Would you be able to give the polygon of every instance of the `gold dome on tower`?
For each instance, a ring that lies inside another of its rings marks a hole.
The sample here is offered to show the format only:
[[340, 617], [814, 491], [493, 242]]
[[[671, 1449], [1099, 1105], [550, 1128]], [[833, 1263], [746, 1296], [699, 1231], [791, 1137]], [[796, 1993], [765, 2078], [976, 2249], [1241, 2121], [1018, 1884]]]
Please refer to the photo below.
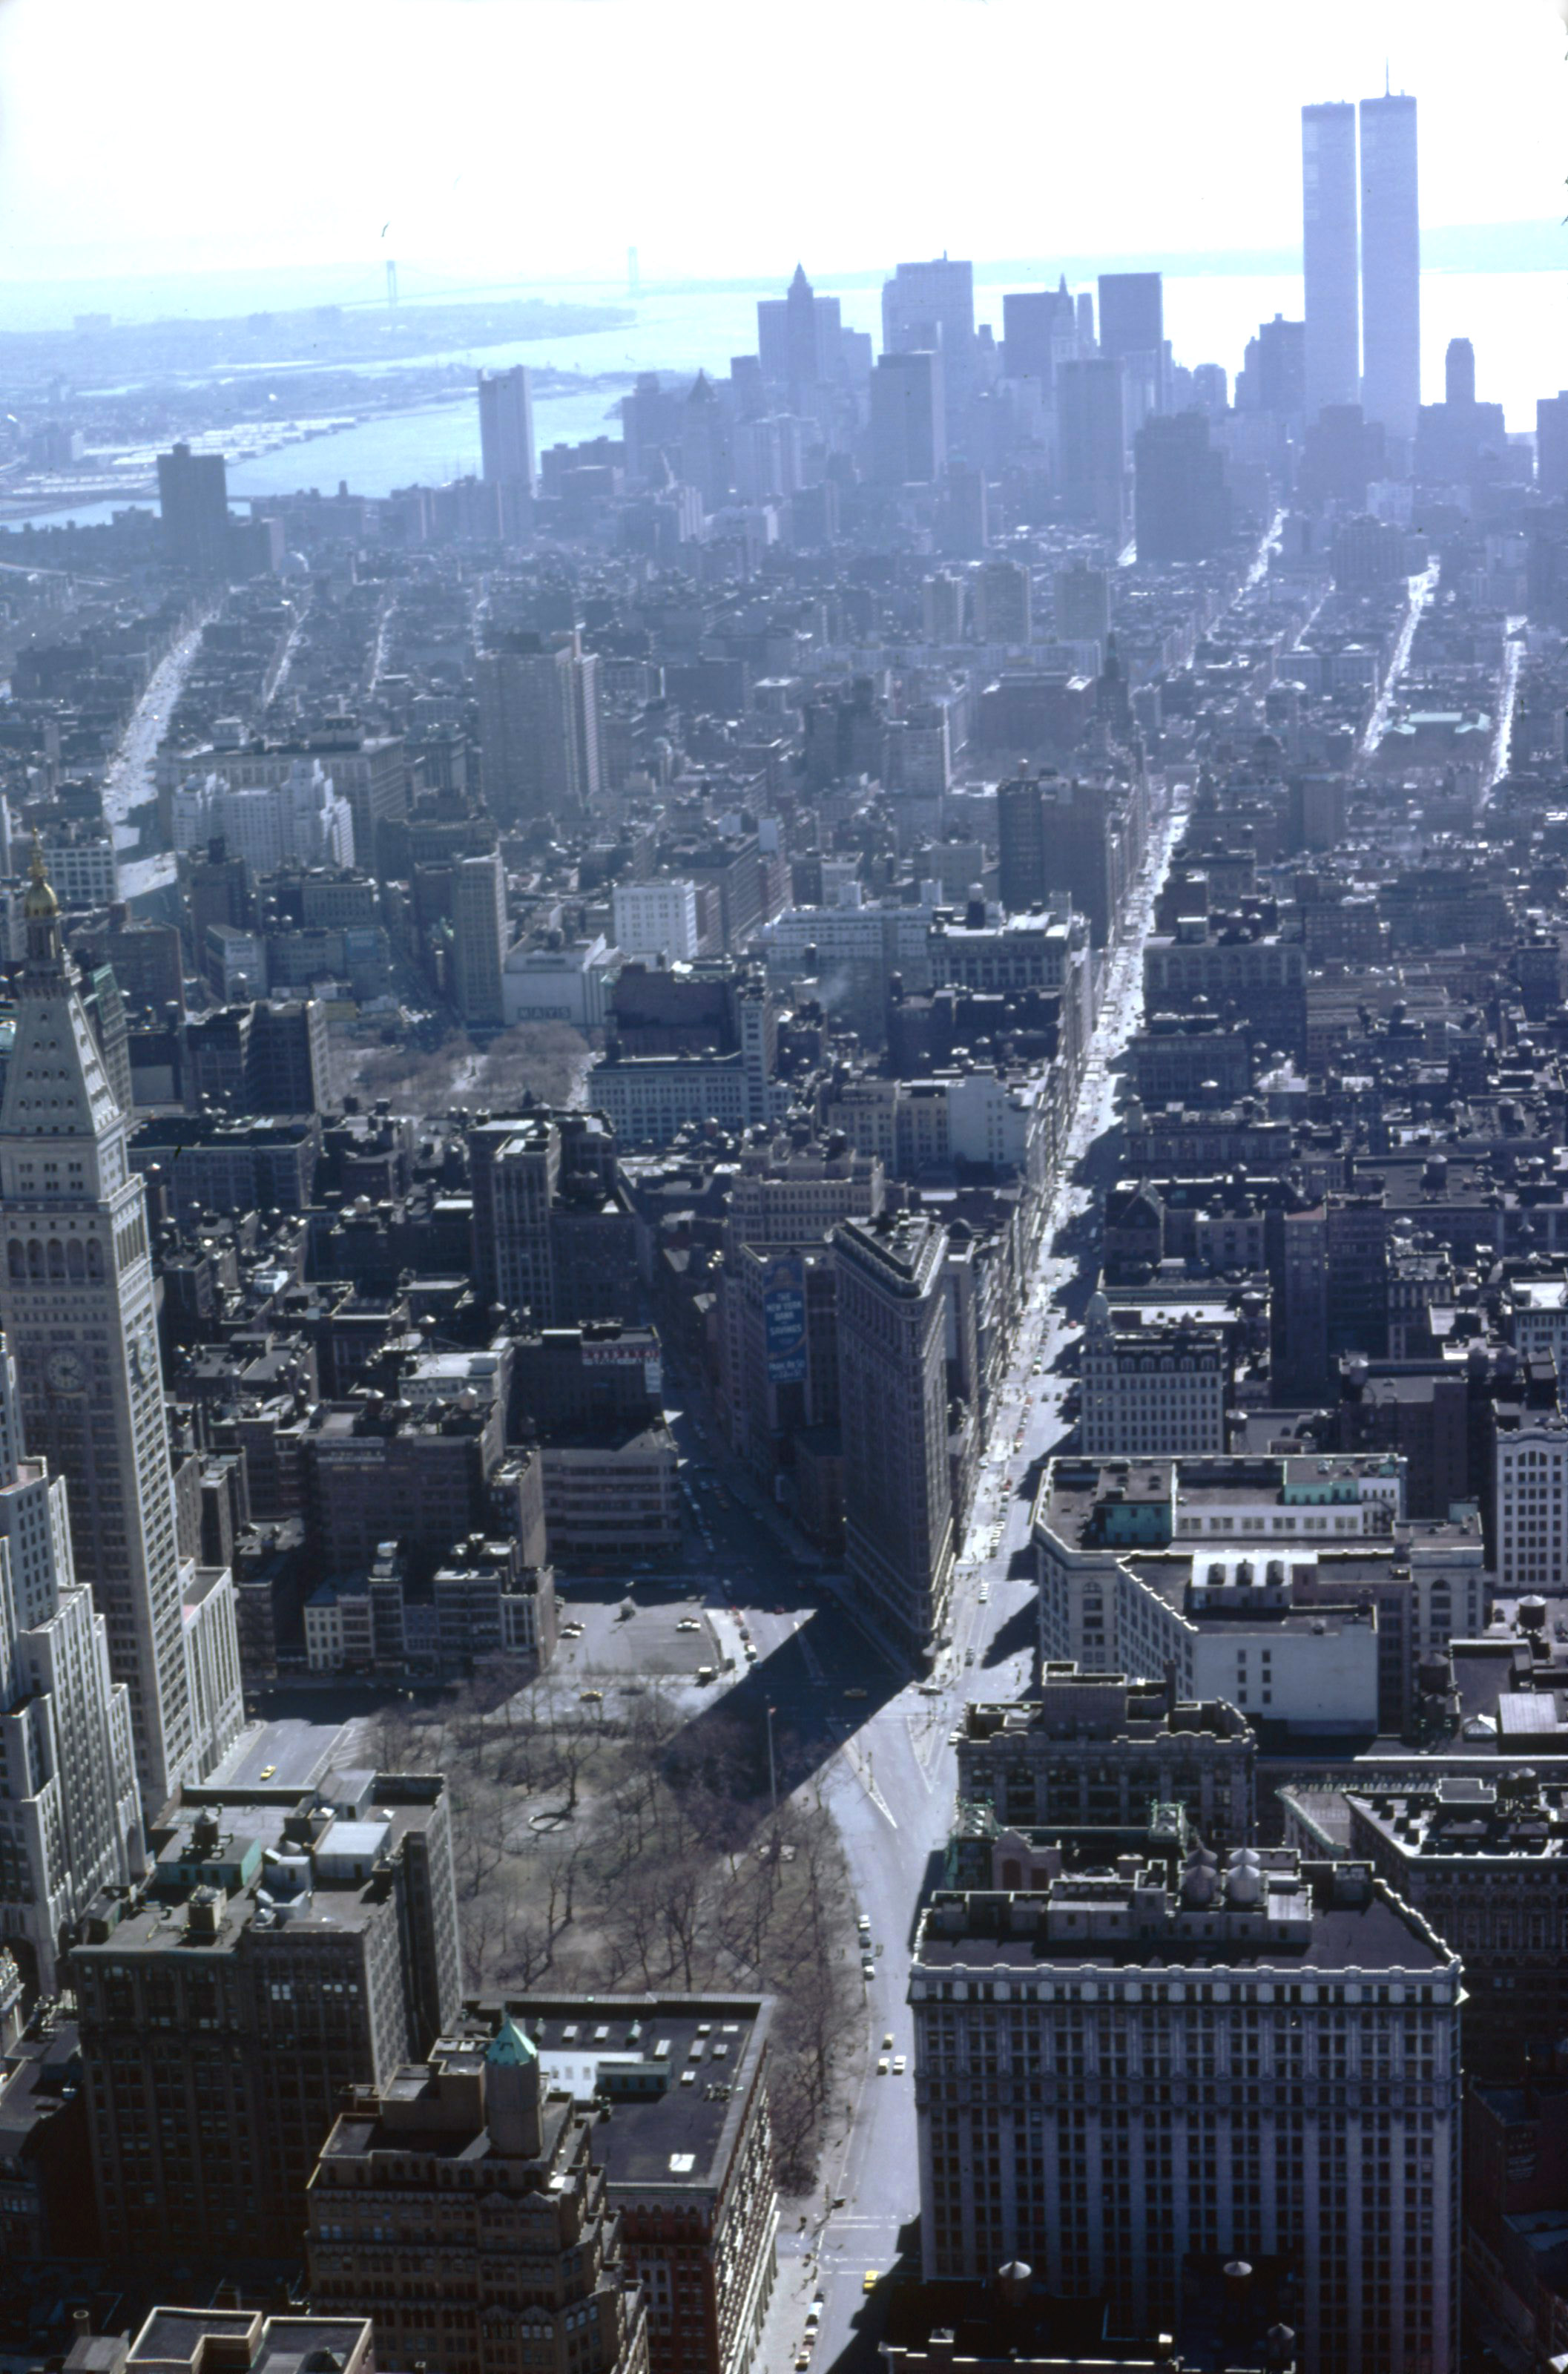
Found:
[[59, 914], [59, 901], [49, 879], [41, 841], [36, 829], [33, 833], [29, 884], [24, 899], [24, 917], [28, 920], [52, 920]]

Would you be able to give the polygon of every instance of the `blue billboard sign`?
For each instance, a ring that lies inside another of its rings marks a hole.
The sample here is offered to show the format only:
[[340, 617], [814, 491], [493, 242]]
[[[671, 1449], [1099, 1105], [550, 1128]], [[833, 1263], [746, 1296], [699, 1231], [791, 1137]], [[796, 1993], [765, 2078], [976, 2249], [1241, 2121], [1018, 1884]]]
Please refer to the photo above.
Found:
[[803, 1263], [799, 1256], [780, 1256], [768, 1263], [764, 1281], [764, 1315], [768, 1379], [773, 1385], [806, 1381], [808, 1372], [805, 1281]]

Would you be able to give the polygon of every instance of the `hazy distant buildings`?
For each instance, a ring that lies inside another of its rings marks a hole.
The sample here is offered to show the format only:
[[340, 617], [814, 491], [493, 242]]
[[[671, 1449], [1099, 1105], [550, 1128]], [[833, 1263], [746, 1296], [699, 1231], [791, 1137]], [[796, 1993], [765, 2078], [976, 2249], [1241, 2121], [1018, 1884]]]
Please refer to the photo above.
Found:
[[1449, 341], [1445, 358], [1445, 397], [1442, 403], [1420, 407], [1414, 455], [1414, 474], [1418, 479], [1466, 483], [1476, 476], [1486, 454], [1495, 464], [1504, 453], [1507, 442], [1504, 409], [1500, 405], [1478, 403], [1476, 396], [1476, 364], [1473, 345], [1469, 338], [1457, 337]]
[[1568, 390], [1554, 396], [1537, 400], [1537, 483], [1539, 493], [1550, 500], [1568, 495]]
[[977, 637], [984, 643], [1026, 644], [1032, 632], [1032, 593], [1029, 570], [1024, 564], [998, 558], [984, 562], [974, 576], [973, 599]]
[[945, 404], [942, 358], [933, 350], [887, 351], [880, 357], [872, 375], [871, 395], [871, 462], [873, 477], [886, 485], [931, 484], [942, 475], [946, 457]]
[[1076, 347], [1076, 325], [1073, 304], [1064, 281], [1059, 289], [1004, 293], [1003, 301], [1004, 370], [1009, 378], [1036, 378], [1047, 392], [1053, 387], [1057, 360], [1070, 358]]
[[502, 973], [508, 945], [505, 869], [498, 851], [463, 857], [453, 867], [451, 985], [453, 1003], [463, 1022], [497, 1026], [505, 1020]]
[[1148, 414], [1168, 409], [1170, 371], [1164, 333], [1162, 276], [1158, 273], [1102, 274], [1099, 279], [1099, 350], [1102, 357], [1118, 358], [1123, 365], [1129, 432], [1134, 432]]
[[484, 793], [491, 814], [502, 824], [546, 814], [562, 815], [579, 811], [596, 798], [601, 788], [599, 662], [595, 654], [582, 652], [577, 635], [549, 641], [532, 633], [506, 635], [496, 647], [480, 653], [475, 664]]
[[785, 298], [757, 301], [758, 355], [762, 378], [770, 390], [800, 402], [817, 387], [837, 381], [842, 376], [843, 337], [840, 302], [837, 298], [817, 297], [799, 263]]
[[1099, 348], [1102, 356], [1120, 358], [1134, 354], [1160, 354], [1164, 345], [1163, 279], [1159, 272], [1101, 274], [1098, 282], [1099, 310]]
[[1295, 419], [1305, 413], [1305, 322], [1289, 321], [1277, 312], [1270, 322], [1261, 324], [1256, 338], [1247, 345], [1247, 370], [1255, 409], [1275, 416]]
[[483, 477], [486, 483], [516, 487], [531, 496], [534, 482], [534, 444], [531, 372], [521, 364], [502, 372], [481, 371], [478, 383]]
[[1126, 489], [1127, 446], [1124, 366], [1119, 358], [1101, 356], [1064, 363], [1057, 376], [1057, 400], [1060, 486], [1069, 509], [1075, 516], [1091, 520], [1101, 532], [1120, 541], [1127, 527]]
[[171, 563], [204, 577], [226, 577], [229, 561], [229, 530], [225, 459], [221, 453], [193, 454], [186, 442], [177, 442], [170, 452], [158, 455], [159, 503], [167, 551]]
[[688, 878], [660, 877], [650, 882], [616, 885], [613, 894], [614, 942], [625, 955], [655, 957], [688, 963], [701, 954], [703, 937], [696, 883]]
[[1323, 405], [1352, 405], [1360, 399], [1360, 365], [1356, 114], [1351, 102], [1307, 105], [1302, 111], [1303, 190], [1303, 250], [1305, 327], [1305, 405], [1308, 420], [1315, 419]]
[[177, 852], [205, 850], [220, 838], [228, 853], [243, 860], [256, 876], [269, 875], [287, 863], [305, 866], [351, 867], [357, 854], [352, 808], [319, 760], [302, 757], [293, 761], [283, 782], [234, 785], [224, 773], [192, 774], [170, 797], [170, 837]]
[[981, 558], [989, 546], [989, 497], [985, 469], [958, 462], [948, 468], [945, 548], [954, 558]]
[[1047, 883], [1045, 805], [1042, 786], [1038, 780], [1026, 774], [999, 784], [996, 793], [999, 849], [999, 888], [1000, 903], [1007, 913], [1029, 912], [1045, 905]]
[[1230, 501], [1224, 480], [1223, 457], [1211, 446], [1208, 421], [1198, 412], [1186, 412], [1170, 417], [1148, 418], [1137, 433], [1135, 471], [1135, 530], [1141, 563], [1194, 562], [1212, 556], [1228, 538], [1231, 524]]
[[1108, 636], [1110, 621], [1108, 572], [1080, 560], [1057, 572], [1054, 582], [1054, 618], [1056, 637], [1063, 641], [1094, 641], [1104, 644]]
[[1363, 100], [1360, 104], [1363, 407], [1366, 417], [1405, 439], [1414, 435], [1420, 404], [1420, 252], [1416, 100], [1402, 94]]
[[972, 377], [975, 347], [973, 264], [943, 256], [925, 262], [900, 263], [883, 290], [883, 343], [885, 356], [931, 349], [941, 354], [942, 381], [950, 405], [966, 394]]
[[1469, 408], [1476, 405], [1476, 366], [1473, 344], [1469, 338], [1457, 337], [1449, 340], [1445, 358], [1445, 401], [1449, 407]]

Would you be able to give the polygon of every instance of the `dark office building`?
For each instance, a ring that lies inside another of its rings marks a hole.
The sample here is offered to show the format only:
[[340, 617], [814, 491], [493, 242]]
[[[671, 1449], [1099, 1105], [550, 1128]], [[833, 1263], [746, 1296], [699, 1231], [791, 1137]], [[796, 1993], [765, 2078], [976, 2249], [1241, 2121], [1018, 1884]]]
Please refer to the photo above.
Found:
[[1402, 92], [1363, 100], [1360, 104], [1363, 403], [1368, 417], [1402, 438], [1414, 434], [1420, 405], [1420, 243], [1417, 146], [1417, 101]]
[[1094, 946], [1105, 948], [1111, 938], [1114, 913], [1122, 887], [1118, 867], [1123, 856], [1123, 842], [1111, 829], [1115, 793], [1109, 785], [1058, 777], [1044, 786], [1043, 834], [1047, 896], [1066, 892], [1088, 923]]
[[1162, 276], [1157, 272], [1103, 274], [1099, 276], [1099, 347], [1102, 357], [1119, 358], [1133, 354], [1161, 354], [1164, 342]]
[[228, 575], [229, 523], [227, 498], [226, 463], [222, 454], [193, 454], [186, 443], [178, 441], [170, 452], [157, 457], [160, 510], [168, 555], [172, 564], [210, 579]]
[[1118, 538], [1125, 531], [1125, 477], [1126, 466], [1125, 375], [1120, 358], [1104, 356], [1064, 363], [1056, 377], [1061, 487], [1070, 511], [1076, 516], [1091, 517], [1102, 532]]
[[1537, 485], [1540, 494], [1556, 500], [1568, 494], [1568, 392], [1562, 392], [1555, 397], [1537, 399]]
[[1364, 509], [1369, 483], [1388, 474], [1386, 435], [1381, 424], [1366, 420], [1360, 404], [1324, 405], [1316, 419], [1305, 429], [1297, 488], [1304, 500], [1319, 503], [1333, 499]]
[[943, 382], [940, 356], [929, 351], [885, 353], [879, 358], [871, 388], [871, 459], [873, 476], [886, 484], [931, 483], [942, 475], [947, 458]]
[[318, 1788], [179, 1792], [148, 1830], [154, 1868], [139, 1890], [110, 1894], [94, 1906], [69, 1961], [77, 2003], [99, 2211], [106, 2248], [119, 2260], [193, 2261], [230, 2252], [297, 2259], [305, 2223], [307, 2182], [348, 2086], [382, 2084], [427, 2051], [459, 2011], [461, 1980], [449, 1809], [441, 1778], [360, 1770], [328, 1773]]
[[1135, 452], [1135, 532], [1141, 562], [1195, 562], [1210, 557], [1224, 544], [1231, 531], [1230, 499], [1224, 478], [1223, 456], [1211, 446], [1208, 422], [1199, 413], [1189, 412], [1147, 420], [1138, 433]]
[[1063, 287], [1058, 289], [1005, 293], [1003, 299], [1004, 368], [1008, 378], [1037, 378], [1048, 390], [1054, 383], [1053, 340], [1059, 335], [1072, 336], [1076, 331], [1071, 297]]
[[247, 1074], [249, 1109], [252, 1112], [291, 1115], [324, 1111], [330, 1103], [330, 1057], [326, 1012], [317, 999], [285, 1002], [260, 1001], [252, 1008]]
[[1414, 457], [1415, 476], [1425, 479], [1464, 484], [1481, 473], [1484, 456], [1492, 468], [1500, 463], [1507, 445], [1504, 408], [1501, 405], [1477, 402], [1475, 353], [1471, 340], [1458, 336], [1449, 342], [1445, 357], [1445, 402], [1420, 407]]
[[1042, 784], [1037, 778], [1025, 775], [1000, 784], [997, 793], [999, 852], [999, 893], [1003, 909], [1010, 913], [1033, 911], [1043, 905], [1046, 888], [1045, 811]]
[[1306, 400], [1306, 326], [1305, 321], [1289, 321], [1277, 313], [1270, 322], [1261, 324], [1258, 334], [1258, 408], [1271, 415], [1294, 417], [1305, 414]]
[[1302, 112], [1303, 186], [1303, 238], [1307, 416], [1315, 419], [1325, 405], [1354, 405], [1359, 394], [1360, 338], [1356, 114], [1352, 103], [1334, 102], [1304, 106]]

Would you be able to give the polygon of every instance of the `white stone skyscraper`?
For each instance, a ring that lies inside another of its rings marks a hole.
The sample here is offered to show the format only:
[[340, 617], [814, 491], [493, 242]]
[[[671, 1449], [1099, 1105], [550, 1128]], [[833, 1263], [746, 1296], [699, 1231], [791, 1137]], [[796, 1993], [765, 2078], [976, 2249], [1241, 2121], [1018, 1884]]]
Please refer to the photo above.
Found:
[[242, 1713], [231, 1581], [226, 1569], [181, 1572], [143, 1181], [129, 1162], [127, 1128], [64, 957], [56, 900], [36, 844], [25, 905], [26, 960], [18, 993], [15, 1041], [0, 1110], [0, 1315], [17, 1363], [27, 1443], [66, 1483], [75, 1564], [106, 1621], [112, 1675], [128, 1686], [136, 1771], [145, 1811], [158, 1811], [178, 1783], [202, 1780], [237, 1732]]
[[64, 1933], [100, 1887], [139, 1876], [145, 1863], [137, 1803], [128, 1692], [111, 1679], [105, 1623], [73, 1569], [64, 1483], [23, 1452], [16, 1367], [0, 1338], [0, 1937], [29, 1964], [28, 1974], [45, 1993], [55, 1991], [57, 1956]]

